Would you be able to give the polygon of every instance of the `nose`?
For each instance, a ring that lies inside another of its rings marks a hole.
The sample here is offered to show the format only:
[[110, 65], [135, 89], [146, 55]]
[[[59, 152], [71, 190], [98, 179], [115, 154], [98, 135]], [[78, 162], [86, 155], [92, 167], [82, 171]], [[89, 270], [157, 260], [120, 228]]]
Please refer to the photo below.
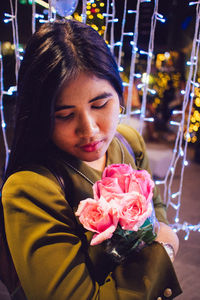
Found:
[[83, 112], [79, 115], [78, 122], [76, 132], [76, 134], [80, 136], [81, 137], [86, 138], [90, 138], [94, 136], [99, 132], [99, 128], [94, 117], [87, 112]]

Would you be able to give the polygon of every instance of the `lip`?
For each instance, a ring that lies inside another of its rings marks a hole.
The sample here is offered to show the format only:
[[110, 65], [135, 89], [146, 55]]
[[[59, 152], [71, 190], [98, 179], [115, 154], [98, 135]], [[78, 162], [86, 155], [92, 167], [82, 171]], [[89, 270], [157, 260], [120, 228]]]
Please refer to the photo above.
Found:
[[81, 149], [86, 152], [93, 152], [99, 149], [103, 141], [104, 140], [99, 140], [101, 141], [96, 141], [91, 143], [80, 146]]

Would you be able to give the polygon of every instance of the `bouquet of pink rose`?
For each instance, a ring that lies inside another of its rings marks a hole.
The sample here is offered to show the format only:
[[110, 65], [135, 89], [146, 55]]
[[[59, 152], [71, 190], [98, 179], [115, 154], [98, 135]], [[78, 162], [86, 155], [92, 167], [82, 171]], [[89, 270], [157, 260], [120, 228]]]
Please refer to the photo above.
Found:
[[90, 244], [94, 246], [104, 241], [107, 253], [111, 254], [115, 261], [120, 262], [124, 260], [128, 256], [131, 251], [141, 249], [144, 245], [149, 244], [155, 239], [156, 235], [154, 228], [156, 221], [152, 201], [154, 183], [151, 179], [150, 174], [145, 170], [134, 170], [130, 165], [124, 164], [114, 164], [107, 167], [103, 172], [102, 179], [96, 182], [93, 186], [94, 199], [89, 198], [81, 201], [78, 207], [76, 214], [84, 227], [88, 230], [95, 232]]

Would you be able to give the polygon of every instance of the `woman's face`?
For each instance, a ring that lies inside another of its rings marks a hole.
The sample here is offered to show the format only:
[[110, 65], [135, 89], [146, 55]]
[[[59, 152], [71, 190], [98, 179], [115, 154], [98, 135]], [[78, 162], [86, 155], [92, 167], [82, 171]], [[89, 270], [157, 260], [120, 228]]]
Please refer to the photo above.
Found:
[[56, 102], [55, 115], [55, 122], [52, 139], [56, 146], [68, 153], [78, 158], [83, 161], [90, 162], [97, 161], [104, 156], [115, 133], [118, 122], [119, 110], [120, 107], [118, 94], [112, 86], [107, 80], [100, 79], [90, 74], [81, 72], [76, 79], [64, 86]]

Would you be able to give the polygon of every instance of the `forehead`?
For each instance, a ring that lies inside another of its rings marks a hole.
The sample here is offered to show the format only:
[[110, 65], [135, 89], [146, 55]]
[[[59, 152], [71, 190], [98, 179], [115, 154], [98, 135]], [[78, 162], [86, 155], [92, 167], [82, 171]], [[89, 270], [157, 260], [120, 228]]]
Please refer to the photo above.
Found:
[[110, 93], [115, 95], [116, 93], [115, 89], [112, 86], [108, 80], [97, 78], [94, 74], [81, 72], [76, 78], [63, 84], [62, 88], [61, 89], [57, 98], [56, 104], [61, 104], [64, 102], [84, 101], [85, 100], [87, 101], [97, 96], [101, 93]]

